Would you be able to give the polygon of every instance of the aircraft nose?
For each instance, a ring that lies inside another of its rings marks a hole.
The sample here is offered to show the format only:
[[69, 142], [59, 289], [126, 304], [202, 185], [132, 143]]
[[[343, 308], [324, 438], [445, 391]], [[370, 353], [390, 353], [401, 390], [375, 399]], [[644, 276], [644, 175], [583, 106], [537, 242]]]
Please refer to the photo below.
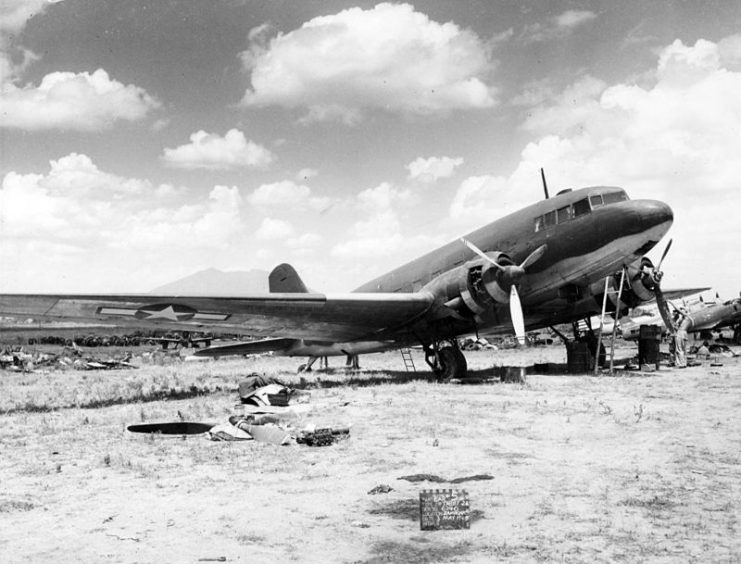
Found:
[[656, 200], [643, 200], [640, 205], [639, 212], [640, 218], [645, 228], [649, 228], [666, 224], [667, 229], [673, 221], [673, 212], [669, 205], [663, 202]]

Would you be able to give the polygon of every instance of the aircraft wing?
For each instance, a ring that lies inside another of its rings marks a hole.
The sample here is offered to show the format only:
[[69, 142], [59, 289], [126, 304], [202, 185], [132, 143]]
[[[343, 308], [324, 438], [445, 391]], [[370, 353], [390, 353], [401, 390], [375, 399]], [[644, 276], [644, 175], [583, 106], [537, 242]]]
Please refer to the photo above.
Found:
[[[702, 288], [695, 288], [673, 289], [663, 290], [664, 297], [669, 300], [676, 299], [692, 295], [698, 294], [711, 289], [710, 287], [704, 287]], [[652, 300], [645, 303], [651, 303], [656, 300]]]
[[315, 293], [274, 293], [232, 298], [134, 295], [52, 295], [0, 294], [0, 315], [58, 321], [72, 321], [86, 323], [102, 323], [119, 326], [227, 332], [259, 336], [302, 338], [331, 341], [348, 341], [371, 337], [378, 333], [406, 325], [425, 313], [433, 305], [434, 297], [429, 292], [413, 293], [354, 293], [330, 295]]

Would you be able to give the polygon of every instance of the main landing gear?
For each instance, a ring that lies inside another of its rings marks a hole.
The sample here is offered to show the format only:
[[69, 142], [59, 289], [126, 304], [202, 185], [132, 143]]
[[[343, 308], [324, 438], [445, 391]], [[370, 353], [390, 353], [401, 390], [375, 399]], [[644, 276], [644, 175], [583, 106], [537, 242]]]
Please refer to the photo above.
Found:
[[449, 380], [454, 378], [459, 379], [465, 378], [467, 374], [467, 364], [466, 359], [460, 349], [456, 340], [451, 341], [444, 341], [430, 345], [424, 345], [425, 360], [432, 370], [436, 378], [441, 381]]

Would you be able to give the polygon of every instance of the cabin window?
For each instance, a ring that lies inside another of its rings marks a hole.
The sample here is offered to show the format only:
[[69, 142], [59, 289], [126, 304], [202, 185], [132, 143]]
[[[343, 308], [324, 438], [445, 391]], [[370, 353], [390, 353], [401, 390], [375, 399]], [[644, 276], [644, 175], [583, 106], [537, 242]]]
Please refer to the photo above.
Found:
[[535, 218], [535, 232], [541, 231], [545, 228], [544, 217], [540, 216]]
[[602, 195], [597, 194], [599, 195], [593, 195], [589, 197], [592, 208], [598, 207], [603, 205], [603, 199]]
[[573, 204], [574, 217], [578, 217], [585, 214], [589, 213], [591, 210], [588, 198], [583, 199], [578, 201]]
[[544, 215], [544, 222], [546, 227], [548, 227], [552, 226], [556, 224], [556, 210], [549, 212]]
[[557, 216], [559, 224], [563, 223], [567, 221], [571, 218], [571, 210], [570, 206], [566, 206], [557, 210]]
[[434, 272], [433, 272], [431, 276], [431, 279], [434, 279], [440, 276], [441, 272], [442, 271], [438, 270]]
[[623, 192], [614, 192], [610, 193], [603, 194], [605, 205], [619, 202], [628, 200], [627, 194]]

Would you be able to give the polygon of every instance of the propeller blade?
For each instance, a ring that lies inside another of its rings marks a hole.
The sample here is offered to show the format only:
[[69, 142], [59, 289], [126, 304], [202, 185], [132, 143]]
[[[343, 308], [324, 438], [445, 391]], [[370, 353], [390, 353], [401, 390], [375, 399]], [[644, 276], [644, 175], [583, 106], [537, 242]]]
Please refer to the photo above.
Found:
[[655, 290], [656, 302], [661, 316], [668, 331], [673, 334], [677, 331], [673, 322], [671, 314], [668, 307], [667, 302], [659, 285], [657, 283]]
[[511, 285], [510, 298], [509, 302], [510, 308], [510, 313], [513, 325], [518, 342], [523, 346], [526, 342], [525, 334], [524, 317], [521, 302], [515, 285]]
[[467, 247], [482, 258], [486, 260], [496, 267], [500, 270], [504, 271], [504, 268], [487, 255], [481, 250], [472, 243], [464, 238], [460, 238], [460, 241], [464, 243]]
[[545, 252], [547, 248], [546, 243], [536, 249], [521, 263], [520, 268], [526, 269], [533, 264], [538, 261], [542, 257]]
[[660, 272], [661, 266], [671, 247], [674, 239], [670, 239], [662, 255], [657, 267], [656, 266], [655, 270]]

